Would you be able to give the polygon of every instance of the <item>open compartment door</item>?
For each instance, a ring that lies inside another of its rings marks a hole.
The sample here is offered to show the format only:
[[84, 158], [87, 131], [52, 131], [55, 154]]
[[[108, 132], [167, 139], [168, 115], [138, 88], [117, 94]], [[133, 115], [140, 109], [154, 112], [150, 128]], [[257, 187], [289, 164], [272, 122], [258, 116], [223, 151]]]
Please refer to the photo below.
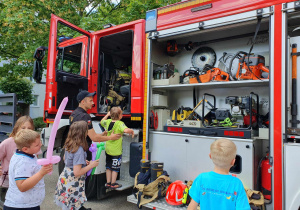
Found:
[[97, 113], [104, 114], [108, 112], [112, 107], [117, 106], [121, 107], [123, 113], [128, 120], [131, 115], [131, 121], [141, 121], [143, 111], [144, 99], [144, 90], [143, 86], [144, 82], [143, 78], [144, 70], [144, 55], [145, 37], [144, 32], [145, 24], [145, 20], [138, 20], [132, 22], [126, 23], [118, 26], [114, 26], [97, 32], [95, 32], [95, 53], [98, 49], [98, 57], [96, 52], [94, 61], [98, 60], [98, 67], [93, 62], [94, 68], [97, 68], [98, 75], [97, 88], [98, 97], [97, 108]]
[[69, 101], [66, 107], [66, 110], [74, 110], [78, 105], [76, 98], [77, 94], [82, 90], [88, 90], [88, 73], [90, 58], [89, 50], [90, 48], [92, 34], [60, 18], [52, 14], [51, 19], [48, 54], [48, 63], [47, 67], [48, 69], [46, 89], [47, 90], [45, 102], [45, 109], [47, 107], [49, 114], [55, 113], [64, 97], [68, 97]]

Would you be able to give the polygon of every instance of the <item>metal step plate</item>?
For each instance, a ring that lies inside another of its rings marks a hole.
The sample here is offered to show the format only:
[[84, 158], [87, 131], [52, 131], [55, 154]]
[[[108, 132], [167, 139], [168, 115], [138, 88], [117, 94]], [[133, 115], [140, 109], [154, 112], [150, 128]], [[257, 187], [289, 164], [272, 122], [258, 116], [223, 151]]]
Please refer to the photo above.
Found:
[[118, 180], [116, 181], [117, 183], [122, 185], [122, 187], [114, 189], [115, 190], [120, 191], [125, 190], [129, 188], [133, 188], [134, 185], [133, 182], [130, 182], [122, 180]]
[[[187, 206], [182, 207], [178, 206], [173, 206], [168, 204], [165, 200], [165, 198], [163, 198], [153, 201], [150, 203], [143, 205], [143, 207], [147, 207], [152, 209], [161, 210], [187, 210]], [[137, 199], [133, 196], [135, 195], [129, 195], [131, 196], [127, 196], [127, 201], [135, 204], [137, 203]]]

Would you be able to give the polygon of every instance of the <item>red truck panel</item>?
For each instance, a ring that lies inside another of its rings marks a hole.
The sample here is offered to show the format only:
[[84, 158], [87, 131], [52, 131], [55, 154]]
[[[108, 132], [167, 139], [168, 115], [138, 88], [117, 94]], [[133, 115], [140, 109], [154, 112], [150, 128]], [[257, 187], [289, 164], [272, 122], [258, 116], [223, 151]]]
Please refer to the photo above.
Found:
[[[181, 2], [157, 9], [157, 15], [158, 13], [157, 22], [157, 30], [162, 30], [185, 25], [222, 17], [236, 14], [240, 13], [254, 10], [282, 3], [291, 2], [292, 0], [285, 1], [283, 0], [274, 0], [276, 1], [268, 0], [253, 0], [249, 1], [241, 0], [193, 0], [189, 1]], [[208, 4], [212, 4], [211, 8], [206, 9], [195, 12], [190, 11], [193, 8], [203, 6]]]

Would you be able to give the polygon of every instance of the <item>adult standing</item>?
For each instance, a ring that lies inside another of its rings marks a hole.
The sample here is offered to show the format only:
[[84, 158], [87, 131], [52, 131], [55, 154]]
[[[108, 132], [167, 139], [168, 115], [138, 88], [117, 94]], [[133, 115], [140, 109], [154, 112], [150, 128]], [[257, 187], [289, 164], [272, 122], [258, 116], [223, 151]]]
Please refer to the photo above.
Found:
[[[90, 116], [87, 112], [88, 110], [92, 108], [94, 104], [93, 97], [96, 93], [91, 93], [85, 90], [82, 91], [77, 94], [77, 100], [79, 104], [79, 106], [74, 110], [70, 116], [69, 120], [70, 122], [70, 126], [73, 122], [80, 121], [86, 121], [88, 124], [88, 131], [87, 142], [89, 146], [91, 145], [92, 141], [97, 142], [101, 142], [111, 140], [116, 140], [120, 138], [122, 134], [113, 134], [109, 136], [106, 136], [106, 132], [100, 134], [96, 133], [94, 129], [92, 124], [92, 120]], [[91, 161], [91, 153], [87, 152], [87, 159]]]
[[[88, 124], [88, 135], [86, 139], [89, 147], [92, 143], [92, 141], [95, 142], [101, 142], [111, 140], [117, 140], [121, 138], [121, 134], [113, 134], [109, 136], [106, 136], [107, 132], [106, 131], [100, 134], [95, 132], [95, 131], [92, 124], [92, 120], [90, 116], [87, 112], [89, 110], [93, 107], [94, 104], [93, 97], [96, 93], [91, 93], [85, 90], [82, 91], [77, 94], [77, 100], [79, 104], [77, 108], [73, 111], [69, 118], [70, 126], [73, 122], [80, 121], [86, 121]], [[85, 190], [87, 198], [93, 197], [93, 196], [97, 195], [98, 191], [97, 189], [98, 187], [96, 183], [101, 183], [100, 189], [105, 188], [104, 183], [106, 183], [105, 177], [104, 173], [104, 177], [100, 175], [99, 177], [97, 176], [90, 181], [90, 179], [86, 179], [86, 181], [85, 186], [86, 186]], [[92, 158], [92, 154], [89, 150], [85, 153], [87, 153], [87, 160], [91, 160]], [[101, 179], [97, 181], [96, 182], [97, 179]]]

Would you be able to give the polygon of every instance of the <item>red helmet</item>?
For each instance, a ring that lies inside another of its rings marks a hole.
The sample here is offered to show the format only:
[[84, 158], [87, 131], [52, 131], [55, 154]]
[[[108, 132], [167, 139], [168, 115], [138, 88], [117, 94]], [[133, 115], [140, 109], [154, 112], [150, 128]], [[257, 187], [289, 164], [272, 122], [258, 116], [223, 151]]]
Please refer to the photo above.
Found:
[[167, 190], [166, 195], [166, 200], [168, 204], [173, 205], [182, 205], [183, 193], [186, 187], [188, 187], [180, 180], [178, 180], [170, 184]]

